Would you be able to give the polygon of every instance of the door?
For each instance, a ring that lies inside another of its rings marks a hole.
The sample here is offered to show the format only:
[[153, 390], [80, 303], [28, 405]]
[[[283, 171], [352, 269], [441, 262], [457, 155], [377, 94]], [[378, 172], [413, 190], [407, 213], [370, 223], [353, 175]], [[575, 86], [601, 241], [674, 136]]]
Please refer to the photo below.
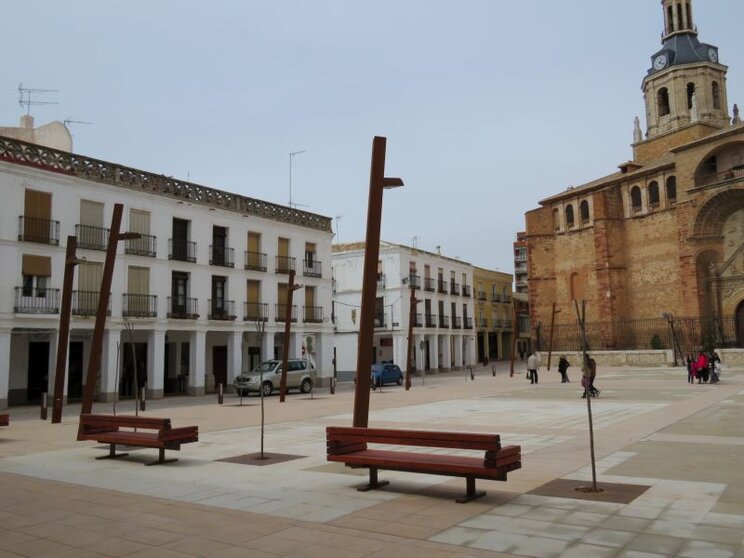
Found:
[[171, 303], [170, 312], [176, 315], [183, 315], [187, 313], [187, 300], [188, 274], [180, 272], [173, 272], [172, 275]]
[[227, 244], [227, 230], [225, 227], [213, 226], [212, 253], [212, 262], [216, 265], [225, 265], [225, 251]]
[[215, 389], [219, 389], [217, 387], [220, 383], [226, 386], [227, 384], [227, 346], [213, 346], [212, 357], [212, 370], [213, 372]]
[[82, 314], [95, 314], [97, 310], [100, 288], [102, 283], [103, 271], [103, 264], [96, 262], [83, 262], [78, 267], [78, 290], [76, 302], [77, 307], [72, 310]]
[[737, 347], [744, 348], [744, 300], [738, 306], [735, 315], [736, 328], [737, 336]]
[[222, 316], [226, 314], [225, 303], [225, 286], [226, 278], [219, 276], [212, 276], [212, 295], [211, 312], [213, 316]]
[[68, 354], [68, 384], [67, 391], [68, 401], [82, 398], [83, 359], [83, 342], [70, 342]]
[[249, 370], [253, 370], [260, 365], [260, 359], [261, 347], [248, 347], [249, 366]]
[[28, 351], [27, 401], [30, 402], [40, 401], [42, 393], [47, 392], [48, 388], [49, 358], [49, 342], [29, 342]]
[[23, 233], [26, 240], [32, 240], [44, 242], [48, 242], [51, 238], [51, 203], [52, 199], [50, 193], [26, 189], [25, 191], [24, 210], [24, 229]]
[[147, 384], [147, 343], [134, 343], [134, 356], [131, 343], [124, 343], [121, 345], [122, 355], [122, 368], [121, 377], [119, 385], [119, 392], [122, 397], [134, 397], [134, 390], [136, 385], [140, 389]]
[[186, 220], [174, 218], [172, 226], [172, 251], [173, 259], [183, 261], [187, 261], [188, 251], [187, 243], [188, 239], [188, 226], [189, 222]]

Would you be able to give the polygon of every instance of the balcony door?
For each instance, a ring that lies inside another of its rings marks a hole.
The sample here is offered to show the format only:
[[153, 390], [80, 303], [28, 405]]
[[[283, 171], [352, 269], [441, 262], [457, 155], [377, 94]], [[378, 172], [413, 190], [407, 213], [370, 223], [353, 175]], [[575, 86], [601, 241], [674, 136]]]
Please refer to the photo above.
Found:
[[48, 240], [50, 237], [50, 231], [51, 209], [52, 197], [50, 193], [27, 189], [25, 190], [23, 232], [25, 239]]
[[184, 261], [188, 260], [189, 220], [174, 218], [172, 225], [172, 247], [173, 259]]
[[103, 272], [103, 264], [99, 262], [83, 262], [78, 267], [78, 282], [77, 305], [77, 311], [86, 314], [93, 314], [97, 311], [99, 294], [102, 282]]
[[212, 314], [216, 315], [220, 315], [224, 314], [226, 310], [225, 305], [225, 293], [226, 277], [218, 276], [212, 276], [212, 288], [211, 292], [212, 296]]
[[142, 316], [149, 314], [149, 280], [150, 282], [149, 268], [141, 267], [129, 266], [128, 271], [128, 286], [127, 290], [128, 312], [132, 315]]
[[186, 314], [187, 312], [188, 281], [189, 277], [187, 273], [179, 272], [172, 272], [172, 282], [171, 295], [172, 305], [171, 312], [175, 314]]
[[225, 265], [225, 253], [227, 245], [227, 230], [225, 227], [217, 226], [213, 226], [212, 249], [212, 262], [216, 265]]

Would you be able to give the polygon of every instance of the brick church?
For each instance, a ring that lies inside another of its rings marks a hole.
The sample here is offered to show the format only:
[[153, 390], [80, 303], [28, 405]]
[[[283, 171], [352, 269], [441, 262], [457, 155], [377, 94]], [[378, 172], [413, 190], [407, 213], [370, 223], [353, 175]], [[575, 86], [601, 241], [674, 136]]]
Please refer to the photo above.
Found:
[[736, 104], [729, 114], [726, 84], [727, 66], [720, 61], [717, 47], [700, 41], [693, 17], [692, 0], [662, 0], [664, 25], [661, 49], [654, 53], [642, 84], [646, 110], [646, 133], [636, 117], [632, 159], [621, 164], [617, 172], [541, 200], [539, 208], [526, 213], [529, 295], [533, 333], [551, 323], [553, 302], [561, 311], [555, 315], [555, 324], [577, 323], [573, 300], [587, 300], [587, 322], [602, 322], [606, 348], [623, 348], [618, 323], [661, 319], [663, 314], [715, 323], [728, 344], [744, 348], [744, 130]]

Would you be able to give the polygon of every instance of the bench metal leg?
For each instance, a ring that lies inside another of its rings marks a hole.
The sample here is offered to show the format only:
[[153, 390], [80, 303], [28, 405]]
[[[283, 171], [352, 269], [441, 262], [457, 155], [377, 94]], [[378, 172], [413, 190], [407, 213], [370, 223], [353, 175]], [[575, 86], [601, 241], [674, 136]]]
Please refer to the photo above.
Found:
[[358, 486], [356, 490], [363, 492], [382, 487], [388, 485], [390, 481], [378, 481], [378, 468], [369, 467], [369, 483], [367, 484]]
[[146, 463], [144, 465], [149, 466], [179, 461], [177, 458], [165, 459], [165, 449], [161, 448], [159, 450], [159, 456], [158, 460]]
[[486, 495], [486, 491], [476, 491], [475, 486], [475, 477], [468, 476], [466, 479], [466, 494], [464, 498], [460, 498], [455, 501], [458, 503], [466, 503], [473, 500]]
[[101, 456], [94, 458], [98, 460], [105, 459], [114, 459], [130, 455], [127, 453], [116, 453], [115, 449], [116, 445], [112, 443], [110, 446], [109, 454]]

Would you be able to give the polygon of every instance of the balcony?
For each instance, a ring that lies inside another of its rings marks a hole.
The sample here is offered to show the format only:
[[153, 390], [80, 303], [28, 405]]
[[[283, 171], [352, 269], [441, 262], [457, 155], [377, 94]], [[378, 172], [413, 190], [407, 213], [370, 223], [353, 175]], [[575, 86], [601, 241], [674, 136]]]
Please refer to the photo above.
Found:
[[383, 315], [377, 315], [374, 319], [374, 328], [377, 329], [386, 329], [388, 324], [387, 325], [386, 317]]
[[106, 228], [89, 225], [79, 224], [75, 226], [75, 231], [77, 239], [77, 247], [84, 249], [107, 251], [109, 236], [110, 230]]
[[455, 282], [450, 282], [450, 293], [453, 295], [459, 295], [460, 293], [460, 284]]
[[195, 263], [196, 261], [196, 242], [193, 242], [182, 239], [171, 239], [169, 241], [169, 259], [174, 260]]
[[473, 319], [470, 317], [464, 317], [463, 319], [464, 325], [464, 329], [469, 329], [467, 330], [473, 329]]
[[449, 328], [449, 316], [444, 315], [440, 315], [439, 318], [439, 327], [442, 328]]
[[471, 287], [467, 285], [462, 285], [462, 296], [465, 297], [471, 297], [472, 294]]
[[323, 308], [320, 306], [303, 306], [303, 323], [323, 323]]
[[140, 238], [136, 239], [127, 240], [125, 244], [125, 253], [131, 255], [137, 255], [149, 257], [156, 257], [156, 249], [157, 245], [155, 236], [142, 233]]
[[[275, 322], [286, 322], [287, 316], [287, 304], [275, 304]], [[291, 308], [290, 322], [294, 323], [297, 322], [297, 306], [293, 305]]]
[[527, 255], [523, 253], [516, 253], [515, 256], [514, 261], [519, 263], [523, 262], [527, 262]]
[[461, 329], [462, 327], [462, 317], [457, 316], [453, 316], [452, 321], [452, 329]]
[[157, 317], [157, 295], [133, 294], [123, 294], [122, 317], [148, 318], [153, 318]]
[[436, 328], [437, 326], [437, 316], [432, 314], [426, 314], [425, 317], [425, 323], [427, 328]]
[[695, 177], [695, 187], [697, 188], [715, 185], [733, 181], [736, 181], [744, 179], [744, 166], [737, 166], [737, 167], [716, 173], [698, 176]]
[[425, 277], [427, 278], [424, 278], [424, 290], [430, 292], [435, 292], [435, 279], [429, 277]]
[[322, 265], [320, 261], [313, 260], [309, 260], [305, 259], [303, 262], [303, 275], [309, 277], [313, 277], [322, 278]]
[[268, 303], [246, 302], [244, 305], [244, 321], [261, 322], [266, 322], [268, 319]]
[[168, 297], [167, 303], [168, 305], [168, 310], [167, 317], [177, 319], [186, 319], [195, 320], [199, 318], [198, 309], [198, 299], [194, 298], [178, 297]]
[[244, 269], [249, 270], [261, 271], [263, 272], [267, 271], [267, 254], [258, 252], [245, 251], [245, 260]]
[[423, 315], [419, 313], [416, 313], [414, 319], [414, 327], [423, 327]]
[[421, 289], [421, 276], [411, 273], [408, 278], [410, 287], [414, 289]]
[[15, 295], [14, 312], [26, 314], [55, 314], [59, 313], [59, 289], [48, 289], [15, 287]]
[[477, 297], [479, 301], [487, 301], [487, 296], [485, 291], [478, 291], [478, 293]]
[[447, 294], [448, 292], [447, 286], [447, 282], [442, 279], [438, 279], [437, 281], [438, 287], [438, 292], [442, 294]]
[[482, 328], [487, 328], [488, 326], [488, 322], [487, 318], [480, 318], [479, 321], [479, 327]]
[[26, 216], [19, 216], [19, 223], [18, 240], [23, 241], [54, 245], [59, 246], [59, 232], [60, 226], [59, 221], [49, 220]]
[[503, 300], [502, 299], [500, 294], [493, 293], [491, 298], [491, 302], [494, 303], [499, 303]]
[[275, 272], [280, 273], [289, 274], [291, 271], [296, 270], [296, 260], [294, 257], [276, 256], [276, 263]]
[[[95, 316], [98, 308], [100, 293], [97, 291], [73, 291], [72, 294], [71, 311], [72, 315], [81, 316]], [[107, 316], [111, 316], [111, 307], [110, 296], [107, 311]]]
[[210, 257], [209, 265], [211, 265], [234, 268], [234, 249], [229, 247], [210, 245], [209, 249]]
[[231, 300], [217, 299], [208, 299], [208, 319], [212, 320], [231, 321], [236, 319], [235, 306], [235, 302]]

